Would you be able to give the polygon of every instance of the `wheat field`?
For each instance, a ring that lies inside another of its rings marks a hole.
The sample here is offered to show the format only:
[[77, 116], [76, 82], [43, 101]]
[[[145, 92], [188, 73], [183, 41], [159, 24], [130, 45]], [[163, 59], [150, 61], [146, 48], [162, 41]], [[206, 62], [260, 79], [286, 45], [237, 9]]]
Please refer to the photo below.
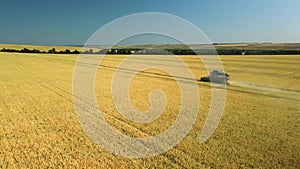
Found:
[[[96, 144], [87, 136], [81, 127], [73, 105], [72, 94], [72, 78], [77, 55], [0, 53], [0, 168], [295, 168], [299, 167], [300, 147], [299, 141], [300, 99], [300, 56], [221, 56], [224, 68], [231, 76], [230, 84], [227, 88], [227, 95], [225, 109], [218, 127], [208, 141], [202, 144], [199, 143], [199, 136], [209, 111], [211, 98], [211, 89], [209, 83], [197, 81], [200, 94], [200, 111], [191, 131], [179, 144], [172, 149], [160, 155], [146, 158], [128, 158], [112, 154]], [[134, 123], [119, 114], [113, 103], [110, 89], [113, 73], [125, 56], [119, 55], [110, 55], [105, 57], [98, 70], [95, 85], [95, 93], [99, 107], [108, 123], [121, 133], [136, 137], [148, 137], [157, 135], [167, 129], [176, 119], [180, 101], [180, 91], [173, 78], [163, 78], [165, 73], [156, 69], [149, 69], [135, 77], [130, 86], [130, 98], [133, 105], [140, 111], [146, 111], [150, 105], [148, 96], [151, 91], [158, 88], [164, 91], [168, 102], [163, 115], [153, 122], [145, 124]], [[180, 56], [190, 68], [197, 79], [207, 74], [200, 60], [194, 56]], [[161, 56], [167, 64], [173, 64], [166, 56]], [[142, 58], [135, 61], [142, 62]]]

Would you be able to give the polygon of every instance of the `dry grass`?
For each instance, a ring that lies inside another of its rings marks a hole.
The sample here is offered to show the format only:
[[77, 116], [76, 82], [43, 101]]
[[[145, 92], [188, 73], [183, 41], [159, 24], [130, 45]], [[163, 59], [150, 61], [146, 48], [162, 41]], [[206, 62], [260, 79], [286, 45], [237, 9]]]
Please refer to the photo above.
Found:
[[[299, 114], [300, 76], [299, 72], [300, 56], [221, 56], [226, 71], [232, 76], [232, 85], [228, 86], [226, 106], [221, 122], [209, 141], [203, 144], [199, 144], [199, 134], [202, 128], [209, 109], [210, 101], [210, 89], [208, 83], [198, 82], [199, 90], [201, 94], [201, 109], [193, 129], [185, 139], [173, 149], [161, 155], [143, 159], [133, 159], [112, 155], [92, 142], [82, 130], [73, 107], [71, 91], [73, 71], [77, 55], [22, 54], [0, 53], [0, 168], [44, 168], [48, 167], [89, 168], [130, 168], [134, 166], [138, 168], [234, 168], [297, 168], [299, 164], [299, 138]], [[149, 108], [148, 94], [152, 89], [159, 88], [165, 91], [168, 101], [165, 113], [156, 121], [148, 124], [138, 124], [130, 121], [121, 116], [116, 110], [111, 99], [110, 82], [115, 69], [100, 67], [96, 81], [96, 94], [99, 105], [109, 123], [122, 133], [138, 137], [147, 137], [160, 133], [170, 126], [176, 118], [179, 107], [179, 90], [174, 80], [162, 78], [158, 75], [153, 76], [153, 72], [164, 73], [151, 69], [135, 77], [130, 88], [130, 95], [133, 105], [142, 110]], [[201, 62], [193, 56], [182, 56], [197, 78], [206, 74]], [[111, 67], [118, 66], [124, 56], [113, 55], [106, 57], [102, 64]]]

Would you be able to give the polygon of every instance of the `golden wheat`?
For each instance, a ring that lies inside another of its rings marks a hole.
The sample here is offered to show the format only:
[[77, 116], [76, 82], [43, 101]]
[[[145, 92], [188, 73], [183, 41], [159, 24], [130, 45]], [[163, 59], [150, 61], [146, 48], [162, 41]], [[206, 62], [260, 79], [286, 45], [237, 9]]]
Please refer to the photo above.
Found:
[[[198, 82], [201, 101], [200, 110], [194, 127], [185, 139], [173, 149], [163, 154], [143, 159], [134, 159], [113, 155], [91, 141], [83, 131], [75, 113], [72, 100], [72, 77], [77, 55], [24, 54], [0, 53], [0, 164], [0, 168], [44, 168], [48, 167], [91, 168], [206, 168], [297, 168], [299, 164], [299, 110], [300, 56], [221, 56], [226, 71], [231, 75], [232, 84], [228, 86], [226, 105], [221, 121], [216, 131], [207, 142], [199, 145], [199, 135], [209, 111], [211, 98], [210, 87], [208, 83]], [[137, 75], [130, 85], [130, 98], [132, 103], [138, 110], [145, 111], [150, 107], [148, 96], [151, 90], [158, 88], [164, 91], [168, 99], [168, 104], [163, 115], [153, 122], [148, 124], [135, 123], [125, 118], [117, 112], [111, 97], [111, 80], [115, 69], [125, 56], [111, 55], [106, 57], [99, 68], [96, 81], [96, 95], [99, 107], [104, 113], [105, 118], [118, 132], [137, 137], [149, 137], [160, 133], [168, 128], [176, 120], [180, 99], [179, 88], [174, 80], [162, 78], [159, 74], [166, 74], [156, 69], [149, 69]], [[197, 79], [207, 74], [199, 59], [194, 56], [181, 56], [191, 69]]]

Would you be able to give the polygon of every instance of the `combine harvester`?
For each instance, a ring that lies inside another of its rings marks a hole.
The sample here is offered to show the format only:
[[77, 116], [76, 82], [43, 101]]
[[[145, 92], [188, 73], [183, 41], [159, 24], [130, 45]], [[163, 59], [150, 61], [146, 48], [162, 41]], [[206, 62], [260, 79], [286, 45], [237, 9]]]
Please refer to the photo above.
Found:
[[203, 77], [201, 77], [200, 81], [209, 82], [223, 84], [228, 84], [229, 79], [230, 75], [221, 71], [216, 70], [212, 70], [214, 71], [211, 71], [209, 76]]

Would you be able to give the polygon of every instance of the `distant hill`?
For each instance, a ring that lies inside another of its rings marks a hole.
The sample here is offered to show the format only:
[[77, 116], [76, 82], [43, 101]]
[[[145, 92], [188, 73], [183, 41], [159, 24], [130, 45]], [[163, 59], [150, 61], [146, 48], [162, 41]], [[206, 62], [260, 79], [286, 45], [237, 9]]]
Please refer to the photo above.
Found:
[[[213, 46], [216, 49], [221, 49], [219, 50], [226, 49], [237, 49], [242, 50], [240, 49], [247, 50], [285, 50], [300, 50], [300, 43], [214, 43]], [[140, 49], [146, 48], [150, 48], [169, 49], [188, 49], [187, 45], [181, 44], [166, 44], [164, 45], [135, 45], [119, 46], [115, 47], [118, 48], [142, 48]], [[193, 44], [188, 45], [193, 49], [206, 49], [211, 48], [211, 45]]]

